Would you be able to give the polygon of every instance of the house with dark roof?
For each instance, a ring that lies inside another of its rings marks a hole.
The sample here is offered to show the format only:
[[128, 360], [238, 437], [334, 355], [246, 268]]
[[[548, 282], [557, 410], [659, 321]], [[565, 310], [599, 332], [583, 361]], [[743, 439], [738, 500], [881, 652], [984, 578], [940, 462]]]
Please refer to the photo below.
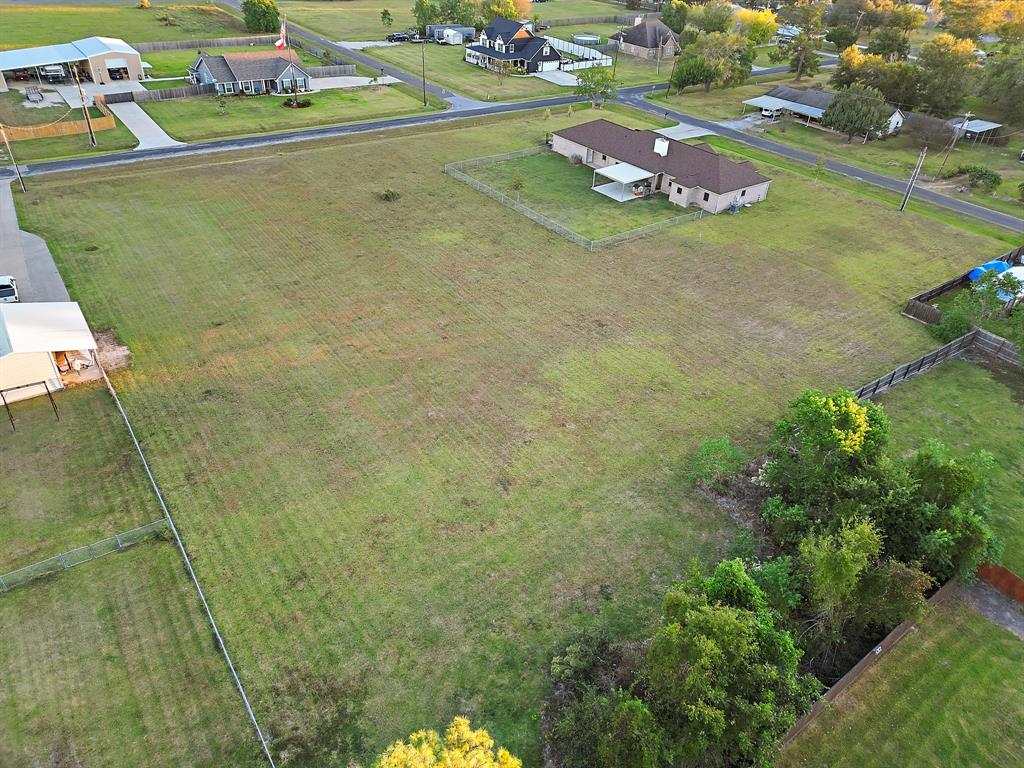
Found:
[[[815, 88], [802, 89], [786, 86], [776, 86], [761, 96], [743, 101], [744, 106], [752, 106], [760, 109], [762, 116], [775, 120], [784, 112], [803, 117], [808, 125], [820, 121], [825, 111], [835, 97], [834, 93]], [[899, 131], [906, 119], [906, 113], [898, 108], [893, 108], [888, 118], [888, 124], [885, 134], [891, 135]]]
[[216, 84], [218, 94], [245, 94], [290, 93], [294, 91], [304, 91], [309, 90], [311, 78], [307, 70], [302, 67], [297, 56], [292, 51], [261, 51], [215, 55], [200, 51], [196, 59], [189, 67], [189, 80], [197, 84]]
[[683, 207], [696, 206], [712, 213], [719, 213], [733, 206], [758, 202], [766, 198], [771, 179], [759, 173], [751, 162], [736, 163], [722, 156], [707, 144], [691, 145], [668, 138], [654, 131], [628, 128], [603, 118], [554, 132], [551, 141], [552, 150], [574, 161], [584, 163], [594, 169], [593, 190], [621, 203], [661, 191], [675, 204]]
[[482, 31], [477, 43], [465, 47], [465, 61], [480, 67], [492, 70], [504, 69], [513, 74], [531, 74], [536, 72], [555, 71], [561, 68], [562, 56], [544, 37], [533, 33], [531, 23], [497, 18]]
[[637, 57], [651, 60], [668, 58], [676, 55], [679, 51], [678, 35], [659, 19], [645, 19], [629, 29], [610, 35], [608, 39], [616, 44], [623, 53]]

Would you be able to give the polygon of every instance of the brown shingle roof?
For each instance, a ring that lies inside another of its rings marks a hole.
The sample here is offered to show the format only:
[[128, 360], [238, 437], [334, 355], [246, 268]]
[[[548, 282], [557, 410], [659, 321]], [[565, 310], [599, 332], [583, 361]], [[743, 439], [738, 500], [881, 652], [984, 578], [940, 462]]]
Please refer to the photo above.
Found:
[[668, 153], [664, 157], [654, 152], [655, 140], [665, 138], [653, 131], [631, 129], [604, 119], [600, 119], [554, 132], [554, 134], [626, 163], [637, 166], [653, 173], [666, 173], [683, 186], [699, 187], [717, 194], [728, 193], [771, 180], [761, 175], [749, 161], [736, 163], [718, 154], [707, 144], [691, 145], [669, 139]]
[[660, 20], [646, 20], [624, 31], [618, 32], [610, 36], [610, 40], [621, 40], [626, 43], [649, 49], [656, 49], [672, 40], [676, 42], [679, 36]]
[[204, 60], [217, 82], [224, 82], [256, 80], [276, 80], [291, 63], [308, 75], [301, 65], [297, 55], [292, 50], [278, 51], [251, 51], [218, 55], [213, 55], [201, 52], [199, 57]]

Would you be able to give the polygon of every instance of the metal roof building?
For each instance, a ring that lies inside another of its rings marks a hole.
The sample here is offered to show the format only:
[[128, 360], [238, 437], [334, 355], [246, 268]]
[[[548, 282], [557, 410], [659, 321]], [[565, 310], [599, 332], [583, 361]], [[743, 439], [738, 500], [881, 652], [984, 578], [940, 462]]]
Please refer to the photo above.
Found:
[[15, 72], [29, 71], [34, 73], [38, 79], [42, 79], [38, 71], [42, 67], [58, 65], [78, 68], [80, 75], [101, 84], [120, 79], [141, 79], [143, 70], [140, 53], [120, 39], [96, 36], [61, 44], [0, 51], [0, 91], [8, 90], [6, 75]]

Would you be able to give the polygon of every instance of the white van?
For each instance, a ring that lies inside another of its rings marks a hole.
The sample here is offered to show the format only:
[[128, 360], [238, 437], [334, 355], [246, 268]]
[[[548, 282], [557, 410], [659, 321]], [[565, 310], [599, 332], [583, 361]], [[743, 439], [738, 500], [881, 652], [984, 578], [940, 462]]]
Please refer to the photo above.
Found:
[[0, 276], [0, 303], [15, 303], [19, 301], [19, 298], [16, 279], [12, 276], [9, 275], [5, 276]]
[[63, 81], [66, 77], [66, 73], [63, 66], [58, 64], [53, 65], [48, 65], [40, 68], [40, 74], [50, 82], [56, 82]]

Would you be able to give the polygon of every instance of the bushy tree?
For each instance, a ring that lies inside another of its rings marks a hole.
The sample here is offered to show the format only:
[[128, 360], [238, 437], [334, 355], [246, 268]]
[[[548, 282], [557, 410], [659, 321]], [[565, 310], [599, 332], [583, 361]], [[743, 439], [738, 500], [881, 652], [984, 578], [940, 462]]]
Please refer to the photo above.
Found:
[[686, 25], [689, 6], [682, 0], [668, 0], [662, 7], [662, 14], [661, 18], [662, 22], [676, 33], [681, 33]]
[[957, 110], [971, 89], [977, 64], [974, 42], [966, 39], [957, 39], [947, 34], [941, 34], [927, 41], [919, 48], [918, 63], [922, 71], [922, 104], [933, 113], [940, 115], [949, 115]]
[[449, 23], [473, 27], [478, 10], [478, 5], [472, 0], [438, 0], [438, 13], [439, 23]]
[[745, 36], [752, 45], [758, 45], [768, 43], [778, 30], [778, 23], [775, 12], [769, 8], [761, 9], [752, 9], [743, 8], [736, 10], [734, 16], [735, 22], [739, 33]]
[[518, 10], [515, 4], [514, 0], [484, 0], [481, 4], [481, 11], [485, 20], [489, 23], [496, 18], [517, 19], [519, 16]]
[[946, 28], [956, 37], [975, 40], [985, 33], [995, 31], [1005, 19], [1004, 3], [999, 0], [941, 0], [940, 4]]
[[414, 4], [411, 10], [415, 19], [416, 25], [420, 32], [423, 33], [427, 25], [438, 23], [440, 22], [440, 8], [438, 3], [433, 0], [415, 0]]
[[644, 695], [675, 757], [681, 764], [771, 766], [781, 738], [821, 690], [816, 679], [798, 673], [800, 654], [789, 633], [779, 627], [760, 587], [749, 577], [741, 560], [720, 563], [711, 577], [692, 576], [669, 591], [663, 602], [663, 624], [650, 643], [642, 670]]
[[1004, 48], [1001, 54], [985, 65], [981, 91], [982, 95], [1001, 109], [1005, 117], [1010, 121], [1024, 124], [1024, 44]]
[[[691, 60], [690, 74], [699, 74], [704, 77], [700, 81], [708, 92], [713, 85], [728, 87], [742, 84], [749, 77], [755, 55], [747, 40], [742, 35], [713, 32], [701, 37], [694, 43], [686, 47], [683, 52], [684, 61], [680, 63], [680, 69], [687, 60]], [[692, 59], [705, 63], [702, 67], [692, 65]]]
[[804, 75], [814, 75], [820, 67], [821, 58], [816, 51], [817, 44], [815, 39], [808, 31], [804, 31], [787, 41], [781, 42], [776, 50], [770, 54], [771, 61], [788, 61], [790, 71], [794, 73], [796, 81], [800, 81]]
[[822, 124], [847, 135], [849, 143], [855, 135], [863, 135], [866, 141], [869, 137], [879, 135], [886, 130], [891, 111], [886, 104], [881, 92], [876, 89], [854, 83], [839, 91], [825, 110], [821, 120]]
[[279, 11], [274, 0], [243, 0], [241, 8], [246, 27], [249, 31], [257, 33], [273, 33], [278, 31], [280, 27]]
[[825, 36], [826, 40], [836, 46], [837, 50], [841, 52], [852, 46], [854, 46], [857, 40], [857, 35], [850, 26], [844, 25], [840, 25], [830, 28]]
[[394, 743], [373, 763], [374, 768], [521, 768], [521, 761], [513, 756], [504, 748], [495, 749], [495, 742], [484, 729], [473, 730], [468, 719], [464, 717], [455, 717], [442, 737], [434, 730], [423, 730], [412, 733], [408, 739]]
[[694, 4], [689, 7], [688, 20], [691, 25], [700, 30], [709, 33], [726, 33], [733, 24], [733, 10], [731, 4], [723, 0], [709, 0], [704, 4], [700, 5]]
[[598, 100], [605, 101], [615, 97], [617, 84], [610, 68], [597, 66], [584, 69], [576, 72], [577, 82], [575, 89], [575, 95], [588, 99], [595, 106]]
[[927, 18], [926, 12], [918, 6], [908, 3], [896, 5], [890, 12], [885, 22], [886, 26], [901, 30], [906, 34], [923, 26]]
[[880, 55], [884, 60], [891, 62], [906, 60], [910, 50], [910, 43], [906, 34], [900, 29], [886, 26], [875, 30], [871, 36], [868, 48], [869, 53]]
[[703, 85], [706, 92], [719, 79], [720, 71], [716, 65], [703, 56], [695, 53], [691, 50], [684, 50], [675, 63], [671, 76], [670, 84], [680, 92], [687, 87], [697, 85]]
[[386, 29], [390, 29], [393, 24], [393, 19], [392, 15], [388, 9], [385, 8], [381, 10], [380, 17], [381, 22], [382, 26]]
[[610, 700], [605, 709], [607, 713], [597, 747], [598, 765], [610, 768], [658, 768], [662, 763], [662, 731], [646, 704], [619, 690]]

